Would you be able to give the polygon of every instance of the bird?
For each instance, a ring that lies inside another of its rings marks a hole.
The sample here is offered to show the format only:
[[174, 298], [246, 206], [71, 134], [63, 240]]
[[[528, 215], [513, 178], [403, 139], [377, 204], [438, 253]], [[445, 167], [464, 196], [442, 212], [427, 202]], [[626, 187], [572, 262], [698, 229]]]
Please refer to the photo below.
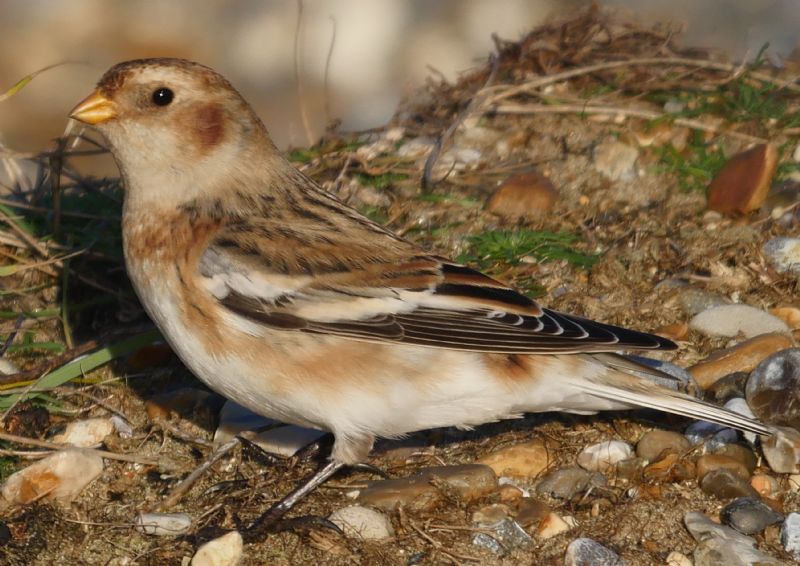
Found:
[[120, 62], [102, 75], [93, 92], [74, 107], [69, 116], [92, 127], [103, 136], [120, 171], [124, 189], [122, 232], [126, 270], [144, 309], [185, 365], [212, 390], [259, 414], [288, 423], [332, 432], [334, 441], [330, 458], [313, 476], [262, 515], [261, 526], [278, 522], [297, 502], [343, 467], [366, 462], [376, 438], [395, 438], [419, 430], [450, 426], [468, 428], [529, 413], [556, 411], [585, 414], [606, 410], [650, 408], [765, 435], [773, 433], [770, 426], [641, 377], [642, 372], [663, 379], [665, 374], [622, 357], [618, 352], [671, 350], [677, 346], [665, 338], [548, 309], [509, 286], [474, 269], [424, 249], [360, 214], [293, 166], [276, 147], [262, 121], [238, 91], [221, 74], [201, 64], [173, 57]]

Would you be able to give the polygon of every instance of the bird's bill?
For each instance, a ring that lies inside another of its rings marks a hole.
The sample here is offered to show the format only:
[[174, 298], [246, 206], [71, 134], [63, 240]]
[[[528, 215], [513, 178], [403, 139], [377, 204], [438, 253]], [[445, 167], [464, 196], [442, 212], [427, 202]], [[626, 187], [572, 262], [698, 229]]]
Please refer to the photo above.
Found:
[[116, 117], [116, 106], [114, 102], [102, 95], [99, 91], [95, 91], [76, 105], [70, 113], [70, 118], [92, 125], [100, 124]]

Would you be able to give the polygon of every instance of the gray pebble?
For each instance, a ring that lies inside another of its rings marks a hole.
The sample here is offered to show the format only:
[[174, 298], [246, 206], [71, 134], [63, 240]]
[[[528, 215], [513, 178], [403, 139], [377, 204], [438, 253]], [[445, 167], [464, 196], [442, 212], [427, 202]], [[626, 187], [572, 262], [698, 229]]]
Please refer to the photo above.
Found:
[[756, 540], [729, 527], [717, 524], [700, 512], [693, 511], [686, 514], [684, 518], [684, 522], [691, 535], [699, 543], [694, 552], [694, 566], [754, 566], [758, 564], [762, 566], [779, 566], [782, 562], [755, 548]]
[[752, 410], [761, 420], [772, 424], [800, 429], [800, 348], [792, 348], [777, 352], [763, 360], [752, 372], [747, 382], [745, 392], [747, 401]]
[[789, 513], [786, 517], [781, 529], [781, 543], [786, 551], [794, 556], [794, 558], [800, 560], [800, 513]]
[[591, 486], [602, 486], [608, 483], [604, 475], [597, 473], [591, 473], [580, 468], [572, 467], [556, 470], [546, 475], [536, 486], [536, 492], [541, 495], [545, 495], [559, 499], [570, 499], [579, 493]]
[[762, 250], [764, 254], [777, 271], [783, 273], [792, 273], [800, 276], [800, 238], [777, 237], [770, 240], [764, 245]]
[[589, 538], [579, 538], [574, 540], [568, 545], [565, 556], [565, 566], [620, 566], [624, 563], [616, 553], [597, 542]]
[[703, 492], [721, 499], [730, 499], [742, 497], [758, 497], [758, 494], [752, 486], [746, 481], [729, 470], [722, 468], [718, 468], [707, 473], [701, 480], [700, 485]]
[[712, 307], [724, 305], [731, 302], [723, 297], [700, 289], [692, 288], [687, 288], [680, 292], [679, 299], [683, 311], [689, 316], [693, 316]]
[[744, 534], [751, 535], [761, 533], [767, 526], [783, 521], [784, 517], [772, 509], [757, 497], [743, 497], [735, 500], [725, 506], [722, 510], [720, 515], [723, 522]]

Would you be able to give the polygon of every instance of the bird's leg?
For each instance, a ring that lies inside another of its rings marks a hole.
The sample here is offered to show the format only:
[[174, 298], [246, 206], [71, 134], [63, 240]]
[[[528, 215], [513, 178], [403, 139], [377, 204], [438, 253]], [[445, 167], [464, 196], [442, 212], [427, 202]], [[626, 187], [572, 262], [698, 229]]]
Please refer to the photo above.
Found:
[[[331, 460], [298, 488], [291, 492], [274, 505], [251, 524], [243, 534], [250, 540], [257, 540], [263, 537], [266, 533], [286, 530], [300, 525], [297, 520], [284, 521], [282, 518], [294, 505], [340, 470], [345, 464], [336, 460]], [[324, 526], [340, 530], [324, 518], [315, 518], [316, 526]]]

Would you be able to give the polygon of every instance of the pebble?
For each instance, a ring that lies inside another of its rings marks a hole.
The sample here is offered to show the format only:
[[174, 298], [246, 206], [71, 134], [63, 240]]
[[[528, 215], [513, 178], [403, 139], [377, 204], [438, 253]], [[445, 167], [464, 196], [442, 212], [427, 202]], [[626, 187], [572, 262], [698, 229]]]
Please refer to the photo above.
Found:
[[501, 183], [491, 194], [486, 202], [485, 209], [510, 220], [534, 220], [552, 210], [556, 203], [559, 195], [557, 190], [549, 178], [539, 173], [531, 172], [514, 174]]
[[779, 307], [770, 309], [769, 312], [784, 321], [791, 330], [800, 330], [800, 308], [789, 306]]
[[113, 432], [115, 428], [113, 422], [107, 418], [93, 418], [78, 421], [70, 422], [62, 433], [55, 435], [52, 440], [57, 443], [66, 444], [70, 444], [77, 447], [92, 447], [101, 444], [105, 438]]
[[781, 527], [780, 539], [784, 549], [796, 559], [800, 561], [800, 513], [789, 513]]
[[727, 468], [718, 468], [705, 473], [700, 482], [700, 486], [702, 491], [707, 494], [722, 499], [732, 499], [742, 497], [758, 497], [757, 493], [749, 483], [747, 479], [743, 479], [741, 476]]
[[551, 510], [547, 504], [537, 499], [531, 498], [525, 498], [519, 501], [517, 508], [517, 512], [515, 517], [516, 521], [524, 527], [532, 527], [537, 528], [545, 518], [550, 514]]
[[613, 471], [617, 463], [622, 460], [629, 458], [633, 455], [633, 451], [630, 445], [625, 442], [617, 440], [610, 440], [585, 447], [577, 457], [577, 461], [578, 465], [588, 471], [603, 472]]
[[682, 553], [675, 551], [669, 553], [666, 559], [666, 566], [693, 566], [692, 562], [687, 556]]
[[800, 238], [778, 237], [770, 240], [763, 246], [762, 250], [767, 259], [778, 272], [783, 273], [790, 273], [796, 275], [800, 275]]
[[490, 527], [493, 533], [477, 533], [472, 540], [473, 544], [487, 549], [496, 554], [504, 554], [515, 549], [528, 546], [532, 543], [532, 538], [517, 522], [509, 518], [505, 518]]
[[771, 476], [764, 474], [754, 474], [751, 478], [750, 482], [752, 486], [761, 497], [772, 497], [780, 491], [780, 485], [777, 479]]
[[735, 397], [744, 397], [746, 381], [749, 377], [749, 373], [742, 371], [738, 371], [733, 373], [726, 375], [712, 384], [705, 392], [705, 399], [718, 404], [722, 404]]
[[394, 536], [394, 531], [389, 518], [385, 515], [372, 509], [357, 505], [337, 509], [327, 518], [342, 530], [347, 537], [365, 540], [380, 540]]
[[78, 448], [69, 448], [57, 452], [9, 476], [2, 487], [2, 494], [6, 501], [17, 504], [27, 504], [42, 499], [54, 499], [66, 503], [76, 498], [81, 491], [103, 472], [103, 459], [95, 453]]
[[548, 539], [568, 531], [578, 525], [573, 517], [562, 517], [554, 512], [550, 512], [540, 523], [536, 531], [539, 538], [544, 539]]
[[734, 500], [725, 506], [719, 514], [722, 522], [742, 533], [748, 535], [761, 533], [767, 526], [778, 523], [784, 520], [783, 515], [775, 511], [757, 497], [743, 497]]
[[496, 475], [490, 467], [479, 464], [465, 464], [463, 465], [422, 468], [418, 473], [411, 477], [370, 482], [368, 487], [359, 491], [357, 499], [360, 503], [384, 510], [393, 510], [399, 506], [403, 506], [415, 511], [432, 509], [441, 498], [441, 493], [434, 484], [436, 480], [443, 482], [467, 502], [484, 496], [494, 491], [497, 485]]
[[688, 337], [689, 331], [688, 323], [673, 323], [658, 327], [654, 332], [656, 334], [665, 337], [674, 341], [683, 341]]
[[544, 477], [536, 486], [536, 493], [559, 499], [570, 499], [587, 488], [591, 485], [606, 485], [606, 479], [603, 475], [596, 473], [593, 474], [580, 468], [574, 467], [569, 467], [553, 471]]
[[565, 566], [621, 566], [623, 563], [619, 556], [611, 550], [590, 538], [579, 538], [572, 541], [567, 547], [564, 560]]
[[755, 414], [760, 420], [772, 424], [800, 429], [800, 348], [792, 348], [777, 352], [762, 361], [752, 372], [747, 382], [745, 392], [747, 402]]
[[648, 460], [638, 457], [634, 457], [618, 462], [616, 469], [616, 478], [629, 481], [635, 481], [640, 479], [647, 464]]
[[594, 154], [594, 166], [597, 171], [613, 181], [629, 181], [635, 179], [637, 175], [635, 166], [639, 153], [637, 149], [616, 140], [609, 140], [603, 142], [596, 147]]
[[134, 429], [132, 425], [124, 418], [119, 415], [114, 415], [109, 418], [114, 428], [114, 429], [121, 438], [128, 439], [132, 438], [134, 434]]
[[[266, 452], [286, 457], [292, 457], [299, 451], [327, 434], [323, 431], [292, 425], [287, 425], [252, 412], [245, 408], [231, 401], [226, 401], [220, 413], [218, 426], [213, 439], [215, 447], [222, 445], [236, 436], [242, 436]], [[254, 430], [273, 425], [277, 427], [255, 433]]]
[[752, 474], [756, 468], [757, 464], [757, 457], [751, 449], [741, 444], [735, 444], [731, 443], [715, 447], [713, 454], [723, 456], [729, 457], [743, 465], [748, 472]]
[[[745, 399], [741, 397], [735, 397], [728, 400], [723, 407], [730, 411], [744, 416], [750, 419], [758, 420]], [[752, 432], [743, 432], [741, 433], [750, 443], [755, 443], [756, 434]]]
[[696, 475], [695, 467], [690, 460], [681, 460], [678, 454], [674, 453], [667, 453], [665, 457], [645, 467], [642, 474], [643, 478], [650, 481], [655, 480], [663, 482], [677, 482], [686, 480], [692, 478]]
[[650, 462], [658, 461], [667, 451], [673, 453], [682, 454], [690, 448], [691, 444], [685, 436], [673, 431], [657, 430], [652, 430], [643, 435], [636, 445], [636, 455]]
[[243, 540], [241, 535], [236, 531], [232, 531], [222, 536], [209, 541], [199, 547], [191, 561], [191, 566], [235, 566], [239, 564], [243, 555]]
[[746, 214], [761, 207], [766, 197], [776, 170], [778, 161], [778, 151], [773, 144], [761, 144], [732, 156], [712, 180], [708, 189], [708, 208], [726, 214], [737, 213]]
[[766, 439], [762, 439], [761, 446], [764, 456], [770, 468], [777, 473], [782, 473], [795, 474], [800, 473], [800, 433], [796, 429], [785, 427], [775, 427], [774, 434]]
[[707, 390], [717, 381], [726, 376], [735, 372], [750, 372], [763, 360], [776, 352], [793, 347], [793, 342], [790, 336], [782, 333], [768, 333], [744, 341], [732, 347], [717, 351], [704, 360], [688, 368], [689, 373], [693, 376], [701, 388]]
[[738, 433], [734, 430], [718, 424], [705, 421], [696, 421], [688, 426], [686, 430], [685, 435], [692, 445], [704, 443], [710, 444], [714, 447], [728, 443], [734, 443], [738, 441]]
[[184, 534], [188, 532], [192, 525], [192, 520], [191, 516], [185, 513], [140, 513], [134, 521], [136, 530], [141, 533], [150, 535], [161, 536], [175, 536]]
[[699, 543], [694, 552], [694, 566], [779, 566], [781, 562], [767, 554], [755, 548], [756, 543], [754, 539], [731, 528], [714, 522], [700, 512], [693, 511], [687, 513], [684, 517], [684, 522], [691, 535]]
[[524, 479], [532, 479], [538, 477], [553, 462], [543, 442], [538, 440], [531, 441], [504, 447], [480, 458], [475, 462], [491, 467], [497, 476], [501, 476]]
[[713, 307], [694, 316], [689, 322], [690, 328], [707, 336], [715, 336], [734, 337], [741, 334], [749, 338], [763, 334], [777, 332], [789, 332], [788, 326], [780, 319], [760, 309], [744, 304], [732, 304]]
[[693, 316], [710, 308], [723, 305], [730, 304], [730, 300], [716, 294], [700, 289], [690, 287], [681, 290], [680, 294], [678, 297], [682, 310], [689, 316]]
[[509, 506], [502, 504], [493, 504], [482, 507], [473, 513], [472, 518], [472, 523], [479, 525], [493, 525], [508, 517], [509, 513]]

